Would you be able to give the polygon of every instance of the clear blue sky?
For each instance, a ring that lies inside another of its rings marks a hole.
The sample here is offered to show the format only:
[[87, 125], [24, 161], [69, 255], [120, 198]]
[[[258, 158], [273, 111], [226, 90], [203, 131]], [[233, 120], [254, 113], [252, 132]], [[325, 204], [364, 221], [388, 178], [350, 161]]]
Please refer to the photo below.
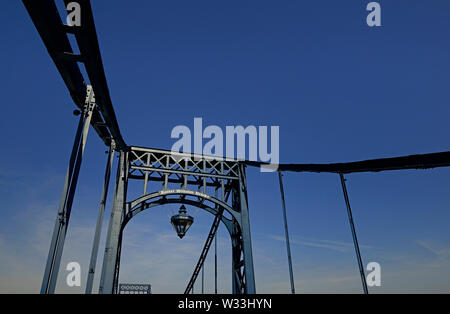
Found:
[[[347, 161], [449, 150], [450, 2], [443, 0], [420, 1], [414, 0], [380, 1], [382, 9], [382, 28], [369, 28], [365, 22], [367, 1], [201, 1], [91, 1], [106, 73], [121, 131], [128, 144], [171, 149], [171, 128], [181, 124], [192, 126], [194, 117], [202, 117], [206, 125], [280, 125], [280, 159], [282, 163]], [[0, 292], [38, 292], [76, 125], [71, 99], [21, 1], [5, 1], [0, 12], [2, 113], [0, 117], [2, 151], [0, 161]], [[450, 236], [448, 229], [450, 218], [450, 168], [424, 171], [403, 171], [349, 176], [348, 187], [364, 262], [380, 262], [382, 269], [382, 288], [371, 288], [371, 292], [450, 292]], [[286, 174], [285, 181], [297, 292], [360, 292], [361, 288], [344, 203], [337, 176], [322, 174]], [[155, 292], [182, 292], [196, 260], [212, 219], [210, 215], [194, 210], [197, 221], [183, 241], [177, 239], [168, 222], [171, 208], [147, 212], [128, 226], [125, 234], [121, 281], [141, 281], [153, 284]], [[263, 174], [250, 169], [248, 173], [251, 218], [258, 292], [289, 292], [289, 288], [279, 192], [275, 174]], [[81, 175], [63, 262], [78, 261], [87, 269], [105, 162], [104, 147], [95, 133], [91, 132]], [[230, 293], [229, 240], [221, 229], [220, 291]], [[62, 266], [59, 289], [68, 292], [83, 292], [64, 287], [64, 270]], [[212, 287], [212, 263], [208, 263], [208, 287]]]

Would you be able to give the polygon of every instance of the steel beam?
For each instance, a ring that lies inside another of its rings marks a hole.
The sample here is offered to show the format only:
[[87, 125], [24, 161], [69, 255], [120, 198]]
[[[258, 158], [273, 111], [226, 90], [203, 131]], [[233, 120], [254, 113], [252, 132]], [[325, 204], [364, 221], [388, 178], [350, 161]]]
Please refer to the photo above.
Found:
[[113, 164], [115, 147], [114, 142], [112, 142], [108, 155], [102, 192], [99, 210], [93, 244], [87, 280], [86, 289], [85, 294], [92, 294], [93, 283], [96, 266], [97, 259], [100, 239], [106, 203], [109, 186], [111, 172]]
[[[219, 293], [218, 292], [218, 278], [217, 273], [218, 275], [218, 270], [217, 265], [218, 267], [217, 252], [217, 231], [214, 238], [215, 243], [214, 246], [215, 250], [214, 261], [214, 280], [215, 294]], [[215, 197], [217, 200], [218, 196], [218, 190], [216, 187], [215, 192]], [[224, 201], [224, 195], [222, 192], [222, 199], [220, 200]], [[217, 209], [217, 206], [216, 207]]]
[[[184, 294], [189, 294], [192, 290], [200, 270], [202, 270], [208, 253], [217, 231], [221, 220], [224, 209], [223, 207], [219, 207], [216, 215], [212, 225], [206, 241], [192, 276], [188, 284]], [[202, 291], [203, 289], [203, 281], [202, 283]]]
[[243, 259], [245, 267], [245, 276], [246, 294], [255, 294], [256, 290], [254, 272], [252, 248], [250, 229], [250, 221], [248, 205], [247, 192], [247, 187], [245, 171], [245, 165], [240, 163], [239, 168], [239, 200], [241, 220], [240, 223], [240, 227], [242, 234], [242, 241]]
[[[90, 0], [78, 0], [81, 10], [81, 25], [75, 35], [80, 52], [84, 59], [85, 68], [90, 82], [94, 89], [99, 105], [99, 109], [117, 146], [122, 150], [126, 150], [127, 147], [122, 137], [113, 106], [104, 70], [102, 58], [100, 51]], [[69, 4], [73, 0], [64, 0], [65, 4]]]
[[289, 273], [290, 277], [291, 291], [292, 294], [295, 294], [295, 289], [293, 271], [291, 253], [289, 237], [286, 209], [284, 190], [281, 171], [278, 171], [279, 180], [281, 196], [282, 200], [282, 207], [284, 223], [285, 233], [286, 246], [288, 259]]
[[[93, 113], [92, 126], [106, 145], [110, 145], [111, 138], [115, 140], [117, 146], [122, 150], [126, 150], [127, 146], [122, 138], [112, 103], [105, 75], [95, 27], [91, 5], [89, 0], [77, 0], [81, 9], [81, 26], [72, 26], [64, 25], [62, 19], [59, 14], [54, 0], [22, 0], [38, 32], [67, 87], [75, 104], [81, 109], [83, 105], [86, 82], [90, 82], [97, 97], [98, 110]], [[74, 55], [69, 39], [68, 34], [74, 34], [81, 55]], [[78, 63], [84, 63], [88, 78], [84, 77]], [[72, 1], [65, 1], [66, 5]]]
[[364, 294], [368, 294], [368, 290], [366, 280], [364, 269], [361, 256], [355, 228], [350, 204], [346, 186], [345, 182], [346, 180], [343, 174], [340, 174], [340, 178], [343, 191], [344, 195], [344, 197], [347, 209], [348, 217], [351, 229], [355, 250], [356, 255], [360, 273], [363, 289]]
[[68, 226], [75, 192], [86, 143], [93, 110], [95, 106], [95, 100], [93, 91], [91, 86], [87, 86], [85, 105], [81, 116], [79, 122], [69, 163], [63, 190], [54, 229], [43, 280], [41, 288], [41, 294], [54, 294], [62, 255]]
[[215, 294], [219, 293], [218, 292], [217, 270], [218, 263], [217, 262], [217, 234], [216, 232], [215, 239], [215, 248], [214, 265], [214, 276], [215, 290]]
[[201, 287], [202, 291], [202, 294], [204, 294], [204, 265], [203, 263], [202, 270], [202, 289]]
[[238, 220], [233, 218], [232, 222], [233, 226], [231, 234], [232, 254], [232, 294], [242, 294], [246, 293], [245, 284], [245, 280], [244, 276], [245, 272], [245, 266], [242, 261], [243, 254], [242, 251], [242, 238]]
[[117, 265], [120, 253], [120, 246], [122, 230], [122, 225], [125, 215], [125, 204], [127, 180], [127, 152], [120, 152], [119, 163], [117, 173], [114, 202], [111, 214], [107, 237], [101, 277], [99, 291], [100, 294], [113, 294], [116, 283], [116, 279]]
[[[299, 172], [328, 173], [344, 174], [364, 172], [374, 172], [398, 170], [417, 169], [429, 169], [441, 167], [450, 167], [450, 151], [444, 152], [425, 154], [421, 154], [397, 157], [376, 159], [352, 162], [342, 163], [318, 164], [279, 164], [277, 168], [281, 171]], [[246, 165], [256, 167], [269, 166], [269, 164], [255, 161], [243, 161]]]

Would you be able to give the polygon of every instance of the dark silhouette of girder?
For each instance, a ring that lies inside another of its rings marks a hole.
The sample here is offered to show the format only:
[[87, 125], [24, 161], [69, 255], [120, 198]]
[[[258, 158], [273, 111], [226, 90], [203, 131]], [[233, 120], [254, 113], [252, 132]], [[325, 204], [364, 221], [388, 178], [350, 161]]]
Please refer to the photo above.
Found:
[[[103, 67], [90, 1], [86, 0], [78, 0], [81, 10], [81, 26], [72, 26], [64, 25], [56, 6], [54, 0], [22, 0], [50, 55], [65, 83], [75, 104], [82, 109], [85, 102], [87, 79], [94, 91], [97, 107], [93, 114], [91, 124], [102, 140], [109, 146], [113, 138], [118, 149], [123, 150], [128, 149], [121, 134], [112, 103]], [[74, 54], [67, 34], [74, 34], [81, 54]], [[79, 62], [84, 64], [88, 77], [84, 78], [80, 69]]]
[[[318, 164], [280, 164], [277, 169], [281, 171], [298, 172], [313, 172], [318, 173], [322, 172], [329, 173], [340, 173], [345, 174], [363, 172], [376, 172], [394, 170], [421, 169], [427, 169], [450, 166], [450, 152], [444, 152], [425, 154], [421, 154], [398, 157], [388, 158], [374, 159], [362, 161], [340, 163]], [[253, 161], [243, 161], [243, 163], [249, 166], [260, 167], [269, 164]]]

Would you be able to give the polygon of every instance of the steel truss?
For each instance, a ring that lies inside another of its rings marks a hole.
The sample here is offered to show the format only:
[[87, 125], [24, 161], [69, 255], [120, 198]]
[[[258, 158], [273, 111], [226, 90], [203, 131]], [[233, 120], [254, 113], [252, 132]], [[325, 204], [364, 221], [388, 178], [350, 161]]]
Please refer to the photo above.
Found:
[[[225, 225], [231, 236], [233, 264], [232, 269], [233, 294], [250, 294], [255, 293], [255, 284], [249, 216], [245, 170], [245, 165], [235, 160], [224, 159], [217, 157], [178, 153], [162, 150], [137, 147], [130, 147], [129, 151], [120, 153], [120, 160], [118, 168], [114, 201], [107, 238], [99, 292], [108, 294], [117, 292], [118, 279], [123, 230], [129, 221], [142, 211], [159, 205], [170, 204], [184, 204], [194, 206], [205, 210], [216, 216], [219, 214], [221, 222]], [[127, 200], [127, 191], [130, 180], [136, 180], [142, 183], [142, 195], [132, 200]], [[229, 201], [226, 195], [232, 195]]]

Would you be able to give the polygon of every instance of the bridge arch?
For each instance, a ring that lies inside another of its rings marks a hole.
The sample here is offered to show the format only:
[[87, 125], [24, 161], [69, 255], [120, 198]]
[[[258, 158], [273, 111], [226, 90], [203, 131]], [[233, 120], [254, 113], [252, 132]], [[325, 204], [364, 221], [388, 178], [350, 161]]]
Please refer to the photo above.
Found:
[[[216, 198], [203, 193], [186, 190], [163, 190], [156, 192], [147, 194], [136, 199], [127, 204], [128, 209], [127, 210], [122, 225], [122, 230], [125, 228], [129, 221], [142, 212], [151, 208], [168, 204], [183, 204], [192, 206], [206, 211], [216, 216], [220, 207], [226, 211], [231, 215], [231, 219], [224, 216], [221, 217], [221, 221], [225, 226], [230, 234], [232, 236], [234, 224], [233, 220], [238, 221], [240, 214], [233, 209], [232, 207]], [[184, 196], [194, 196], [202, 199], [202, 201], [187, 198]], [[210, 202], [213, 206], [206, 204], [206, 200]], [[175, 198], [171, 198], [168, 196], [180, 196]]]

